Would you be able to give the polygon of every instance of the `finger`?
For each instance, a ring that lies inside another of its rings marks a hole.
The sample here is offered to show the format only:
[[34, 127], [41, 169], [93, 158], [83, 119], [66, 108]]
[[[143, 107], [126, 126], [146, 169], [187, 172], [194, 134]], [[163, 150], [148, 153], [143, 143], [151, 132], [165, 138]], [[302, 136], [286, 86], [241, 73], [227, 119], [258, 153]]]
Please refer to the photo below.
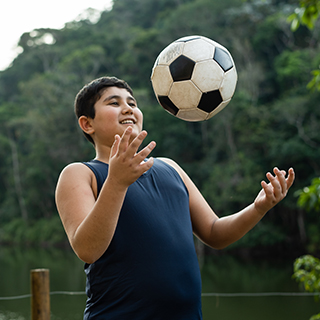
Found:
[[287, 186], [287, 182], [285, 178], [285, 172], [284, 170], [280, 171], [276, 166], [274, 169], [274, 172], [280, 184], [282, 191], [282, 192], [286, 192], [288, 188]]
[[273, 187], [269, 184], [264, 181], [261, 181], [261, 186], [263, 189], [267, 197], [274, 197], [273, 191]]
[[288, 172], [288, 176], [286, 180], [288, 190], [291, 187], [294, 181], [295, 177], [295, 173], [293, 168], [290, 168]]
[[151, 142], [145, 147], [136, 155], [137, 161], [141, 162], [143, 160], [147, 157], [148, 157], [148, 156], [156, 146], [156, 143], [153, 141]]
[[151, 157], [146, 161], [141, 163], [141, 168], [143, 173], [147, 171], [152, 167], [154, 162], [154, 158], [152, 157]]
[[119, 152], [125, 152], [127, 149], [129, 143], [130, 137], [133, 129], [130, 125], [124, 132], [121, 138], [119, 146]]
[[143, 142], [147, 135], [147, 132], [144, 130], [140, 132], [137, 137], [136, 136], [127, 148], [131, 150], [129, 151], [132, 155], [132, 156], [136, 154], [139, 148]]
[[276, 198], [280, 196], [282, 193], [282, 188], [277, 176], [273, 176], [269, 171], [266, 175], [270, 183], [273, 188], [273, 193]]

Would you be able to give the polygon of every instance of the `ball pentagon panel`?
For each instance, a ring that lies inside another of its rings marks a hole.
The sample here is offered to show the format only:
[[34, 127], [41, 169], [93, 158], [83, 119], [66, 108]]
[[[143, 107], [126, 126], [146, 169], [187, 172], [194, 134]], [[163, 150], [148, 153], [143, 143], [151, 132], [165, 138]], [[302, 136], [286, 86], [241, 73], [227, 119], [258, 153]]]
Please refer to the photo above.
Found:
[[168, 96], [158, 96], [157, 98], [161, 106], [167, 111], [173, 115], [175, 115], [176, 116], [179, 110], [169, 98]]
[[175, 105], [180, 106], [179, 110], [191, 109], [197, 107], [200, 101], [202, 93], [190, 80], [185, 81], [175, 82], [174, 82], [170, 91], [169, 96], [170, 99]]
[[233, 66], [234, 65], [230, 55], [228, 52], [218, 47], [216, 47], [214, 54], [214, 59], [221, 67], [225, 72], [231, 69]]
[[214, 90], [219, 88], [224, 75], [224, 73], [220, 66], [212, 59], [200, 62], [195, 65], [194, 71], [191, 79], [202, 92], [206, 92]]
[[225, 108], [231, 100], [232, 99], [228, 99], [230, 100], [224, 101], [216, 108], [207, 116], [206, 120], [210, 119], [211, 118], [221, 111], [221, 110]]
[[202, 94], [200, 101], [198, 105], [198, 108], [208, 113], [209, 113], [215, 110], [223, 101], [219, 90], [215, 90], [205, 93]]
[[187, 57], [183, 55], [181, 55], [173, 61], [170, 65], [169, 67], [171, 75], [174, 81], [182, 81], [191, 79], [195, 64], [195, 61], [194, 61]]

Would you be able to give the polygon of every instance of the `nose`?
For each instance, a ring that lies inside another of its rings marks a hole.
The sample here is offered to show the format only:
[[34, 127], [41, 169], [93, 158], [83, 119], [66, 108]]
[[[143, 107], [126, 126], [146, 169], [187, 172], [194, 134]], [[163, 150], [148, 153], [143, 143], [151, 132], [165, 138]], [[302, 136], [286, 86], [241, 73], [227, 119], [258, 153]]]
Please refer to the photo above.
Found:
[[130, 104], [126, 103], [125, 102], [124, 107], [122, 111], [122, 113], [127, 114], [133, 114], [133, 108]]

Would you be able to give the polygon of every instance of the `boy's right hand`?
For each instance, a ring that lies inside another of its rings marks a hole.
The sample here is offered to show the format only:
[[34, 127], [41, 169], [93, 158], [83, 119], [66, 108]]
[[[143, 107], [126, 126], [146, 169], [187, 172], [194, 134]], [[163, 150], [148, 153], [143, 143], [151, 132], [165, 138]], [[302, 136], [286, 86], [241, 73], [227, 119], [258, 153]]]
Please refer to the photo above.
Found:
[[110, 179], [115, 187], [126, 188], [138, 179], [141, 175], [152, 167], [153, 163], [153, 159], [152, 157], [145, 161], [144, 161], [155, 147], [156, 143], [153, 141], [148, 144], [145, 148], [138, 152], [139, 147], [147, 136], [147, 132], [143, 130], [132, 140], [131, 133], [132, 135], [132, 127], [128, 127], [121, 137], [117, 134], [111, 149], [109, 161], [109, 167], [108, 180]]

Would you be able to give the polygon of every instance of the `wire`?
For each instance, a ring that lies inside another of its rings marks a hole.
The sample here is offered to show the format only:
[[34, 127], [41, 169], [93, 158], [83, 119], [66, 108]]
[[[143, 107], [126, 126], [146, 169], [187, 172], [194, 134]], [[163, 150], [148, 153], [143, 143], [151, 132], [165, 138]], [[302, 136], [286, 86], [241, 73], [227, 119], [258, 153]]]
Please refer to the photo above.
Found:
[[[275, 296], [286, 296], [290, 297], [295, 296], [319, 296], [320, 294], [320, 293], [295, 292], [265, 292], [263, 293], [202, 293], [201, 296], [204, 297], [252, 297]], [[51, 294], [49, 295], [83, 295], [87, 294], [83, 291], [54, 291], [49, 293]], [[29, 298], [33, 295], [30, 294], [27, 294], [23, 295], [7, 297], [0, 297], [0, 301], [7, 300], [13, 300]]]
[[31, 297], [31, 294], [25, 294], [27, 295], [23, 295], [8, 297], [0, 297], [0, 301], [3, 300], [14, 300], [27, 298]]
[[50, 292], [50, 295], [56, 295], [60, 294], [63, 295], [61, 294], [66, 295], [82, 295], [87, 294], [83, 291], [72, 292], [64, 291], [53, 291], [55, 292]]
[[202, 297], [210, 297], [214, 296], [221, 297], [253, 297], [272, 296], [315, 296], [320, 295], [320, 293], [316, 293], [296, 292], [266, 292], [264, 293], [202, 293]]

